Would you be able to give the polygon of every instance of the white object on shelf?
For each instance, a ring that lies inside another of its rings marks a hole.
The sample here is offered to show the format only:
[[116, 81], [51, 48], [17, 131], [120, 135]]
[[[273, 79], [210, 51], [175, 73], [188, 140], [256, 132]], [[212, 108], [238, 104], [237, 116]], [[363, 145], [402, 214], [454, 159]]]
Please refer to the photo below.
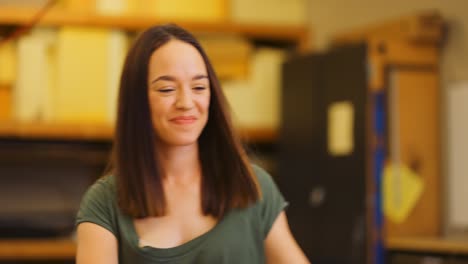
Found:
[[451, 85], [448, 90], [447, 104], [448, 126], [448, 189], [447, 193], [448, 197], [448, 223], [450, 227], [466, 229], [468, 226], [468, 211], [466, 205], [468, 201], [468, 192], [465, 190], [468, 185], [468, 163], [466, 160], [468, 156], [468, 92], [468, 80]]
[[254, 54], [250, 63], [251, 75], [245, 80], [236, 80], [223, 82], [224, 91], [232, 109], [236, 125], [247, 128], [269, 128], [276, 129], [279, 125], [280, 106], [281, 72], [281, 66], [284, 59], [284, 52], [278, 49], [264, 48], [260, 48]]
[[50, 119], [52, 115], [50, 105], [51, 105], [54, 74], [55, 74], [51, 57], [51, 51], [53, 40], [55, 36], [54, 30], [40, 28], [35, 30], [30, 34], [22, 37], [18, 40], [17, 57], [17, 77], [13, 92], [13, 114], [15, 119], [19, 121], [46, 121]]

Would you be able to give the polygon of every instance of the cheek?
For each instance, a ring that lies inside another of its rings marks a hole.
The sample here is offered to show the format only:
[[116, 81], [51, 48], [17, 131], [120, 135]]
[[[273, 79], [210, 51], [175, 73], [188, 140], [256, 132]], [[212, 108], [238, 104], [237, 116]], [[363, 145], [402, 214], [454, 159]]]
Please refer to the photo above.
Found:
[[203, 109], [204, 112], [208, 112], [210, 104], [210, 95], [207, 96], [203, 98], [202, 99], [200, 104], [202, 109]]
[[154, 120], [158, 119], [160, 117], [164, 116], [167, 112], [167, 102], [156, 97], [150, 97], [149, 100], [150, 109], [152, 118]]
[[209, 108], [210, 102], [211, 101], [207, 100], [203, 102], [203, 108], [205, 112], [208, 112]]

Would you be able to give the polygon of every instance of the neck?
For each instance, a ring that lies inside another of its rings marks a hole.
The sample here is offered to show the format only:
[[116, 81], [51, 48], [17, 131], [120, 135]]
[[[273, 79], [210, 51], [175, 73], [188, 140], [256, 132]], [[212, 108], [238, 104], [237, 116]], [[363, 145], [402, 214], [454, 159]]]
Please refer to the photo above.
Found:
[[157, 156], [159, 163], [162, 167], [163, 178], [166, 183], [186, 183], [191, 182], [200, 178], [201, 172], [201, 166], [199, 158], [198, 144], [193, 144], [188, 146], [166, 147], [158, 147]]

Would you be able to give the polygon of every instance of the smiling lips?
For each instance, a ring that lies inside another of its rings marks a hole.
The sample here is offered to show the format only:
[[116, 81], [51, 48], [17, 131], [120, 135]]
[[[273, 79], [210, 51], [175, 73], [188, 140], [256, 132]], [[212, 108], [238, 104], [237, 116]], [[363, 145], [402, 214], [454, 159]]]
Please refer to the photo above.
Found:
[[180, 116], [178, 117], [177, 117], [170, 119], [170, 121], [180, 125], [191, 124], [193, 123], [198, 119], [194, 116]]

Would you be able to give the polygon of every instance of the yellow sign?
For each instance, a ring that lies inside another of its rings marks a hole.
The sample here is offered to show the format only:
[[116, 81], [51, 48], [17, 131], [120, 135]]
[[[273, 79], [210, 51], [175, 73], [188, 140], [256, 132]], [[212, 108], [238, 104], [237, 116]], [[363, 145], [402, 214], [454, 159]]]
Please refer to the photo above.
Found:
[[383, 202], [384, 214], [390, 219], [396, 223], [401, 223], [406, 219], [420, 198], [424, 188], [424, 182], [418, 174], [403, 164], [399, 165], [389, 164], [384, 168], [383, 177]]

